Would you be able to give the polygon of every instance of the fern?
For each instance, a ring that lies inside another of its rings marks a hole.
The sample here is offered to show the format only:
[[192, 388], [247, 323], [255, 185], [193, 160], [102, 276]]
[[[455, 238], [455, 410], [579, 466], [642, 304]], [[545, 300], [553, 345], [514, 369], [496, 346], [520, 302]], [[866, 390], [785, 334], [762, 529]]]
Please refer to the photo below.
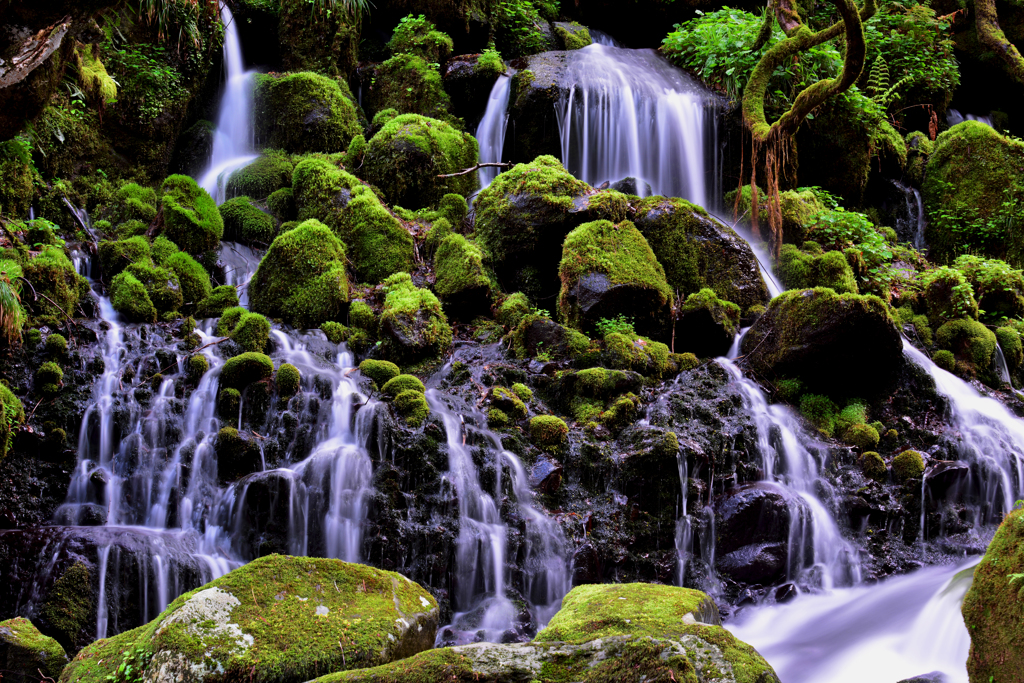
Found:
[[879, 55], [872, 65], [867, 84], [867, 93], [870, 98], [877, 102], [879, 97], [889, 90], [889, 83], [890, 77], [887, 62]]

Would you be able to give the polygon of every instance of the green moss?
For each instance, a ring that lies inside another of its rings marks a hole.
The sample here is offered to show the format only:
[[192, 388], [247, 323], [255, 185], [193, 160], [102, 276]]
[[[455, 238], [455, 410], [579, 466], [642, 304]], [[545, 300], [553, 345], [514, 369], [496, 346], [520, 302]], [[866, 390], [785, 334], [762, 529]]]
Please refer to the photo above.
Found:
[[152, 262], [138, 261], [128, 266], [124, 272], [135, 277], [145, 288], [150, 300], [160, 314], [179, 310], [184, 302], [182, 287], [175, 272], [169, 268], [154, 266]]
[[925, 285], [924, 297], [926, 302], [928, 317], [932, 327], [938, 328], [947, 321], [963, 317], [978, 318], [979, 307], [974, 295], [973, 288], [962, 272], [945, 266], [924, 274], [922, 280]]
[[49, 245], [42, 247], [39, 253], [21, 265], [23, 277], [29, 281], [37, 296], [34, 300], [30, 297], [22, 297], [22, 304], [34, 318], [34, 324], [50, 324], [54, 326], [63, 325], [69, 316], [74, 317], [80, 298], [88, 293], [88, 284], [86, 279], [78, 274], [73, 264], [61, 247]]
[[676, 354], [672, 354], [670, 361], [676, 364], [680, 372], [692, 370], [700, 365], [700, 361], [695, 354], [687, 352], [688, 353]]
[[408, 389], [400, 393], [395, 396], [394, 403], [395, 407], [406, 420], [407, 425], [414, 427], [420, 427], [430, 414], [429, 406], [423, 393], [415, 389]]
[[224, 239], [251, 244], [269, 244], [273, 239], [275, 231], [274, 219], [252, 204], [248, 196], [240, 196], [229, 200], [221, 205], [219, 209], [224, 225]]
[[[45, 350], [49, 355], [60, 357], [64, 356], [67, 350], [67, 341], [65, 337], [58, 333], [50, 333], [47, 337], [45, 344]], [[1017, 335], [1017, 345], [1020, 346], [1019, 335]]]
[[1024, 364], [1024, 345], [1022, 345], [1021, 336], [1015, 329], [1008, 327], [999, 327], [995, 332], [998, 344], [1002, 350], [1005, 360], [1010, 371], [1014, 372]]
[[285, 222], [294, 220], [297, 216], [297, 210], [295, 205], [294, 192], [291, 187], [286, 187], [272, 193], [267, 199], [267, 205], [270, 212], [278, 221]]
[[295, 154], [311, 152], [341, 152], [346, 150], [352, 138], [361, 132], [356, 107], [345, 83], [310, 71], [288, 74], [257, 75], [256, 79], [254, 113], [257, 138], [271, 147]]
[[440, 63], [445, 61], [451, 54], [453, 47], [452, 39], [446, 34], [436, 30], [435, 26], [422, 15], [417, 16], [410, 14], [402, 19], [396, 28], [388, 44], [388, 48], [394, 55], [402, 53], [416, 55], [431, 63]]
[[437, 176], [459, 172], [478, 163], [478, 146], [474, 136], [462, 132], [445, 122], [413, 114], [404, 114], [391, 120], [373, 136], [368, 145], [363, 167], [366, 179], [381, 189], [389, 202], [407, 207], [423, 207], [437, 204], [448, 193], [467, 195], [474, 191], [478, 184], [477, 175], [473, 173], [450, 178], [441, 178]]
[[60, 366], [56, 363], [52, 361], [46, 361], [36, 370], [35, 377], [37, 386], [49, 384], [58, 384], [62, 382], [64, 374]]
[[804, 253], [792, 244], [784, 244], [781, 249], [778, 266], [778, 273], [783, 285], [787, 289], [800, 289], [816, 287], [827, 287], [839, 293], [859, 293], [856, 278], [848, 261], [842, 252], [832, 251], [816, 254]]
[[241, 402], [241, 394], [238, 389], [230, 388], [224, 388], [219, 391], [217, 398], [217, 410], [220, 417], [226, 420], [237, 420]]
[[514, 392], [504, 387], [493, 387], [488, 394], [492, 405], [498, 408], [511, 418], [517, 421], [524, 419], [527, 415], [527, 407], [521, 398]]
[[245, 196], [257, 199], [263, 199], [269, 197], [272, 193], [291, 186], [293, 167], [291, 160], [284, 153], [274, 150], [265, 150], [262, 155], [251, 163], [231, 174], [226, 189], [228, 196]]
[[508, 296], [498, 307], [497, 316], [498, 321], [503, 325], [510, 328], [515, 328], [530, 313], [531, 309], [530, 303], [526, 295], [520, 292], [516, 292]]
[[389, 352], [396, 356], [438, 356], [449, 348], [452, 342], [452, 330], [436, 296], [428, 290], [415, 287], [408, 273], [398, 273], [385, 280], [386, 295], [381, 321], [381, 330], [389, 335]]
[[912, 131], [906, 136], [907, 156], [907, 161], [905, 169], [905, 175], [912, 185], [920, 188], [924, 181], [925, 173], [929, 157], [934, 150], [934, 142], [924, 133], [920, 131]]
[[954, 372], [956, 364], [956, 360], [954, 355], [950, 350], [936, 350], [932, 356], [933, 362], [941, 368], [949, 372]]
[[555, 33], [561, 40], [565, 50], [574, 50], [581, 49], [592, 44], [592, 40], [589, 31], [586, 27], [574, 22], [570, 23], [560, 22], [556, 22], [554, 26]]
[[1024, 317], [1024, 272], [1014, 269], [1004, 262], [996, 259], [984, 259], [971, 255], [965, 255], [956, 259], [952, 267], [961, 272], [970, 285], [976, 298], [978, 307], [984, 311], [985, 320], [998, 320], [1004, 318], [1017, 318]]
[[542, 447], [561, 447], [568, 439], [568, 427], [565, 422], [556, 416], [548, 415], [539, 415], [531, 419], [529, 423], [529, 431], [534, 442]]
[[533, 399], [533, 393], [531, 389], [525, 385], [520, 383], [514, 383], [512, 386], [512, 390], [520, 400], [527, 403]]
[[649, 376], [659, 378], [668, 370], [670, 352], [667, 345], [634, 335], [614, 332], [605, 335], [604, 340], [605, 350], [604, 355], [606, 365], [610, 368], [635, 370]]
[[301, 375], [299, 370], [292, 364], [285, 363], [278, 368], [276, 378], [276, 383], [278, 394], [282, 397], [290, 397], [297, 393], [301, 385]]
[[22, 139], [15, 139], [0, 143], [0, 211], [9, 216], [23, 217], [29, 214], [33, 192], [33, 182], [32, 163], [30, 151], [31, 147], [22, 144]]
[[379, 111], [373, 116], [372, 123], [372, 127], [374, 130], [378, 130], [399, 115], [399, 110], [392, 108], [388, 108]]
[[216, 334], [228, 336], [246, 351], [263, 353], [268, 342], [271, 325], [267, 318], [260, 314], [251, 312], [240, 308], [233, 308], [225, 311], [218, 323]]
[[425, 387], [420, 379], [412, 375], [403, 374], [405, 375], [398, 375], [385, 382], [381, 387], [382, 392], [390, 396], [394, 397], [401, 393], [408, 391], [417, 391], [422, 394], [425, 393]]
[[398, 54], [379, 65], [374, 74], [374, 85], [369, 94], [368, 101], [370, 109], [379, 112], [386, 109], [394, 109], [403, 114], [412, 113], [439, 119], [444, 118], [450, 110], [451, 102], [443, 87], [443, 82], [439, 71], [419, 56], [407, 54]]
[[55, 681], [68, 661], [65, 651], [57, 641], [40, 633], [32, 622], [22, 617], [15, 618], [0, 622], [0, 643], [5, 655], [5, 674], [13, 680], [29, 681], [40, 677]]
[[130, 220], [125, 222], [118, 224], [114, 232], [115, 236], [121, 239], [126, 239], [138, 236], [144, 236], [148, 231], [148, 224], [138, 220]]
[[13, 431], [16, 426], [24, 423], [26, 418], [24, 408], [20, 400], [5, 384], [0, 383], [0, 406], [4, 409], [0, 417], [0, 461], [6, 456], [12, 444]]
[[180, 253], [179, 247], [165, 237], [161, 235], [154, 240], [151, 246], [150, 251], [153, 262], [159, 266], [165, 266], [167, 261], [173, 254]]
[[238, 306], [239, 302], [236, 288], [231, 285], [222, 285], [213, 289], [208, 297], [198, 303], [195, 314], [198, 319], [220, 317], [225, 309]]
[[908, 450], [901, 453], [894, 458], [892, 462], [892, 472], [895, 479], [899, 481], [905, 481], [922, 477], [924, 470], [924, 463], [923, 456], [920, 452], [912, 450]]
[[868, 478], [880, 481], [884, 479], [887, 472], [887, 468], [884, 459], [876, 452], [870, 451], [866, 451], [859, 457], [859, 463], [862, 471]]
[[36, 348], [42, 341], [41, 332], [37, 329], [33, 328], [26, 331], [23, 342], [27, 349], [32, 350]]
[[204, 267], [189, 255], [183, 252], [177, 252], [172, 254], [166, 259], [165, 264], [175, 275], [179, 281], [184, 305], [190, 309], [198, 305], [212, 295], [210, 278]]
[[835, 428], [836, 421], [840, 410], [833, 401], [826, 396], [811, 394], [806, 394], [801, 397], [800, 406], [801, 414], [819, 429], [825, 436], [831, 436]]
[[503, 411], [497, 408], [491, 408], [487, 410], [488, 424], [492, 429], [502, 429], [507, 427], [510, 425], [511, 421], [508, 415]]
[[164, 234], [182, 249], [190, 254], [197, 255], [217, 248], [224, 231], [224, 224], [215, 202], [206, 191], [199, 187], [195, 181], [187, 176], [179, 175], [171, 175], [162, 184], [162, 207], [164, 226]]
[[186, 371], [189, 381], [194, 384], [198, 384], [201, 379], [209, 369], [209, 362], [205, 355], [197, 354], [189, 357], [186, 363]]
[[429, 255], [435, 253], [445, 239], [452, 234], [452, 224], [445, 218], [438, 218], [432, 224], [424, 239], [424, 244]]
[[111, 209], [111, 222], [116, 225], [130, 221], [138, 221], [147, 226], [157, 217], [158, 196], [154, 189], [129, 182], [121, 185], [115, 195], [115, 200]]
[[[730, 339], [734, 337], [739, 330], [741, 310], [739, 306], [731, 302], [721, 300], [711, 288], [705, 288], [688, 296], [678, 311], [686, 318], [694, 323], [704, 319], [723, 331], [722, 334]], [[694, 340], [690, 345], [683, 341], [682, 346], [694, 350], [703, 345]], [[688, 330], [684, 329], [679, 336], [680, 340], [686, 340], [688, 336]], [[701, 334], [706, 334], [705, 323], [699, 329]]]
[[263, 353], [247, 352], [228, 360], [223, 366], [220, 376], [220, 386], [226, 388], [243, 389], [251, 383], [272, 377], [274, 373], [273, 361]]
[[559, 272], [562, 285], [558, 303], [560, 315], [567, 324], [580, 328], [586, 324], [593, 325], [597, 320], [588, 320], [578, 300], [577, 290], [583, 277], [596, 272], [605, 275], [612, 284], [629, 286], [639, 300], [628, 310], [621, 311], [601, 310], [605, 318], [617, 313], [630, 313], [636, 318], [641, 311], [647, 313], [651, 320], [636, 320], [637, 326], [655, 329], [662, 324], [659, 314], [667, 314], [667, 307], [671, 306], [673, 295], [665, 277], [665, 273], [643, 235], [628, 221], [616, 224], [606, 220], [583, 224], [572, 231], [565, 238]]
[[447, 219], [452, 227], [461, 226], [466, 218], [468, 211], [468, 206], [467, 201], [463, 195], [454, 193], [448, 193], [443, 196], [438, 205], [438, 211], [443, 219]]
[[804, 387], [802, 380], [789, 378], [780, 380], [775, 383], [776, 393], [778, 400], [790, 403], [796, 402], [803, 393]]
[[122, 272], [113, 278], [110, 286], [111, 302], [113, 308], [130, 322], [153, 323], [157, 321], [157, 310], [149, 296], [144, 284], [129, 272]]
[[361, 373], [372, 380], [379, 387], [383, 387], [387, 385], [389, 381], [397, 377], [401, 374], [400, 367], [388, 361], [368, 359], [363, 361], [359, 365], [359, 369]]
[[938, 329], [936, 335], [937, 342], [942, 348], [953, 352], [956, 357], [973, 364], [979, 368], [990, 368], [994, 358], [996, 345], [996, 334], [977, 321], [966, 319], [959, 319], [947, 322]]
[[435, 291], [443, 302], [448, 302], [475, 291], [482, 291], [486, 297], [490, 290], [490, 281], [484, 271], [481, 251], [477, 246], [467, 241], [461, 234], [450, 234], [441, 243], [434, 260], [436, 277]]
[[345, 246], [330, 229], [315, 220], [310, 220], [277, 237], [262, 260], [249, 286], [252, 310], [274, 317], [281, 317], [298, 327], [317, 327], [326, 321], [340, 317], [348, 304], [349, 286], [345, 270]]
[[878, 432], [874, 427], [864, 424], [855, 424], [847, 429], [843, 437], [846, 442], [862, 450], [869, 450], [877, 447], [880, 437]]

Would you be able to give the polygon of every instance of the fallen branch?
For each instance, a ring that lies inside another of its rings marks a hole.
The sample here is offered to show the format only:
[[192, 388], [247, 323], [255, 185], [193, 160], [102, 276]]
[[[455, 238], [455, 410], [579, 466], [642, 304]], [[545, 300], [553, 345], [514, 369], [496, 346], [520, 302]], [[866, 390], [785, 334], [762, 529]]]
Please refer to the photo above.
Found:
[[8, 61], [0, 61], [0, 88], [9, 87], [23, 80], [36, 68], [45, 62], [61, 45], [63, 39], [71, 25], [71, 16], [68, 15], [23, 41], [18, 51]]
[[51, 299], [46, 295], [37, 292], [29, 281], [23, 277], [19, 277], [18, 279], [26, 283], [33, 292], [34, 302], [39, 296], [47, 300], [63, 314], [67, 317], [68, 320], [77, 327], [78, 323], [58, 304]]
[[482, 168], [486, 168], [490, 167], [507, 169], [512, 167], [513, 164], [504, 162], [488, 162], [486, 163], [479, 163], [472, 167], [456, 173], [436, 176], [439, 178], [448, 178], [467, 175]]

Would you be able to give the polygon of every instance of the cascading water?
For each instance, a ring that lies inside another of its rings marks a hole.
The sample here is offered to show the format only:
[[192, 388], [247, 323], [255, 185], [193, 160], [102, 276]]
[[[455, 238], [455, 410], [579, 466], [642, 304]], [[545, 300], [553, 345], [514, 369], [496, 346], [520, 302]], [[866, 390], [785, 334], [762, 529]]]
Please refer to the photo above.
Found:
[[921, 194], [917, 189], [903, 184], [898, 181], [892, 180], [893, 185], [904, 196], [904, 206], [897, 216], [895, 228], [900, 239], [911, 242], [914, 247], [920, 250], [925, 249], [925, 231], [927, 224]]
[[[476, 129], [476, 135], [479, 145], [479, 159], [481, 163], [500, 163], [507, 129], [508, 108], [514, 71], [510, 71], [498, 77], [492, 89], [484, 116]], [[480, 188], [486, 188], [498, 174], [498, 169], [493, 167], [479, 169]]]
[[225, 30], [224, 42], [225, 88], [220, 105], [220, 111], [214, 135], [211, 159], [208, 167], [199, 180], [199, 184], [220, 204], [227, 200], [227, 183], [231, 174], [257, 158], [254, 149], [253, 102], [254, 72], [245, 70], [237, 25], [229, 7], [224, 3], [221, 8], [221, 15]]
[[717, 148], [714, 98], [695, 81], [651, 50], [630, 50], [598, 44], [567, 53], [563, 85], [566, 93], [556, 107], [560, 129], [563, 163], [570, 172], [594, 186], [633, 178], [637, 185], [629, 191], [642, 196], [653, 194], [681, 197], [701, 206], [716, 204], [720, 192], [716, 160]]

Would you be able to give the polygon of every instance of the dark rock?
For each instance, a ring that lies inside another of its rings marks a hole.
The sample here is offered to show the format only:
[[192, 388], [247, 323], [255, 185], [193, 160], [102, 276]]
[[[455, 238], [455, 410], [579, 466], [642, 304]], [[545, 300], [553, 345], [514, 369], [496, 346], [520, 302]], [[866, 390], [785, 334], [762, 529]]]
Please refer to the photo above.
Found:
[[561, 156], [561, 142], [555, 107], [561, 98], [564, 90], [560, 84], [564, 73], [568, 53], [560, 51], [542, 53], [514, 61], [513, 66], [519, 71], [513, 78], [513, 92], [510, 107], [510, 122], [503, 156], [514, 162], [528, 162], [541, 155]]
[[450, 95], [454, 115], [464, 119], [468, 122], [479, 121], [484, 114], [489, 100], [489, 95], [497, 78], [506, 78], [480, 67], [477, 62], [479, 55], [462, 55], [451, 57], [445, 66], [442, 74], [445, 91]]
[[643, 285], [631, 283], [613, 283], [605, 273], [589, 272], [579, 278], [572, 287], [563, 290], [563, 299], [579, 320], [582, 328], [592, 330], [600, 319], [614, 319], [620, 315], [632, 315], [637, 321], [638, 333], [656, 336], [655, 332], [662, 329], [669, 313], [669, 304], [660, 302], [656, 291]]
[[772, 544], [754, 544], [745, 546], [735, 551], [716, 557], [716, 567], [720, 573], [734, 580], [746, 583], [770, 584], [785, 576], [788, 553], [786, 543], [776, 543]]
[[182, 133], [177, 142], [171, 164], [171, 172], [198, 177], [209, 162], [212, 152], [215, 126], [211, 121], [200, 120]]
[[923, 476], [931, 494], [936, 498], [944, 496], [950, 489], [969, 482], [971, 474], [969, 464], [963, 461], [929, 460], [929, 465]]
[[35, 683], [43, 678], [52, 681], [56, 679], [67, 663], [67, 656], [60, 644], [52, 638], [42, 635], [28, 619], [18, 617], [0, 623], [0, 665], [3, 669], [3, 680], [15, 683]]
[[530, 487], [539, 491], [544, 494], [554, 494], [561, 488], [563, 468], [561, 464], [546, 454], [541, 454], [529, 472], [529, 483]]
[[633, 177], [628, 177], [610, 184], [610, 189], [618, 191], [624, 194], [639, 196], [649, 196], [653, 194], [652, 186], [644, 180]]
[[[716, 551], [719, 556], [724, 556], [747, 546], [762, 546], [766, 544], [788, 544], [791, 524], [800, 521], [807, 513], [803, 501], [783, 487], [768, 482], [761, 482], [734, 488], [716, 499], [714, 505], [717, 520], [716, 529], [718, 540]], [[792, 519], [795, 512], [797, 519]]]
[[786, 583], [776, 589], [774, 596], [776, 603], [784, 604], [790, 602], [800, 594], [794, 583]]
[[949, 679], [946, 675], [941, 672], [937, 671], [902, 680], [897, 683], [948, 683]]

